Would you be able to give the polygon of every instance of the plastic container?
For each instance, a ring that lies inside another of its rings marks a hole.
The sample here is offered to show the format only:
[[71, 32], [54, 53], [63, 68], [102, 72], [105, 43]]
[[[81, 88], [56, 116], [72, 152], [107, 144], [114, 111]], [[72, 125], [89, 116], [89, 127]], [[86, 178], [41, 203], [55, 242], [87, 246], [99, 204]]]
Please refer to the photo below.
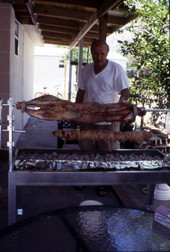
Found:
[[165, 200], [170, 200], [170, 186], [166, 184], [157, 184], [155, 188], [154, 195], [154, 199], [157, 200], [162, 200], [167, 201]]

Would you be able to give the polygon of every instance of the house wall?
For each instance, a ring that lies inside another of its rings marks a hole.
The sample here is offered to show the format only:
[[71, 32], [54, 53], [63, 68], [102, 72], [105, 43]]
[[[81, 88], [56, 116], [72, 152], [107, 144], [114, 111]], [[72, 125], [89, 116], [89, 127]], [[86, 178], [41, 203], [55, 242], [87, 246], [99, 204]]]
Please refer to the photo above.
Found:
[[10, 42], [10, 7], [8, 4], [4, 4], [0, 3], [0, 97], [4, 99], [5, 103], [6, 102], [8, 97], [9, 91], [9, 66]]
[[59, 48], [58, 46], [52, 45], [47, 45], [47, 44], [42, 47], [35, 47], [34, 60], [34, 95], [36, 96], [42, 92], [46, 92], [59, 97], [60, 98], [64, 99], [68, 99], [68, 80], [69, 76], [68, 71], [69, 67], [68, 62], [64, 60], [64, 56], [68, 53], [68, 49], [66, 48]]
[[[11, 5], [7, 3], [0, 3], [0, 96], [3, 100], [3, 104], [6, 104], [10, 96], [13, 100], [14, 104], [19, 101], [27, 100], [32, 99], [33, 95], [33, 82], [34, 60], [34, 40], [30, 36], [30, 27], [26, 25], [22, 25], [16, 22], [14, 11]], [[24, 126], [29, 118], [26, 114], [19, 111], [14, 107], [14, 129], [23, 129]], [[8, 106], [3, 106], [2, 124], [2, 128], [6, 129], [8, 125], [7, 117], [8, 113]], [[7, 145], [6, 144], [8, 140], [8, 133], [3, 132], [2, 136], [2, 140], [1, 147], [6, 149]], [[15, 41], [16, 37], [18, 39], [18, 55], [16, 55], [15, 45]], [[15, 144], [19, 136], [18, 132], [13, 134]], [[18, 25], [18, 35], [16, 36], [16, 28]]]

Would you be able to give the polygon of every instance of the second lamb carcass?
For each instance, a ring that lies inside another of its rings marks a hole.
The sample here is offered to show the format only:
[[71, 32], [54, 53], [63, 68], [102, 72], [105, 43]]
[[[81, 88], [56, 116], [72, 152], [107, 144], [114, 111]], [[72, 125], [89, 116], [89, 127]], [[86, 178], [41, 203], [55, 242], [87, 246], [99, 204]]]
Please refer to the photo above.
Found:
[[67, 100], [62, 100], [54, 96], [50, 95], [45, 95], [40, 97], [39, 97], [26, 102], [18, 102], [16, 106], [18, 110], [19, 109], [34, 117], [45, 120], [68, 120], [86, 123], [96, 123], [105, 121], [108, 122], [113, 122], [117, 121], [126, 122], [131, 120], [138, 114], [137, 107], [129, 103], [121, 103], [107, 104], [105, 105], [92, 102], [80, 103], [73, 103]]

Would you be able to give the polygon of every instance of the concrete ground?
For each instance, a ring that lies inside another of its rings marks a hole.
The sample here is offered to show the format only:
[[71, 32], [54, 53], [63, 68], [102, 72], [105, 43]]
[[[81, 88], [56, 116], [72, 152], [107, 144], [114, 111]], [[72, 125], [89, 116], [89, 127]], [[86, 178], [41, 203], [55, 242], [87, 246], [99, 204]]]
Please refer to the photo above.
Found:
[[[18, 191], [17, 209], [22, 209], [23, 213], [17, 216], [17, 222], [28, 217], [35, 216], [41, 213], [57, 209], [73, 206], [78, 206], [82, 202], [88, 200], [92, 200], [100, 202], [105, 205], [120, 207], [118, 206], [130, 207], [145, 210], [147, 202], [147, 193], [142, 192], [145, 185], [134, 186], [136, 185], [130, 185], [126, 186], [120, 186], [108, 187], [108, 196], [97, 196], [97, 187], [93, 186], [86, 187], [81, 190], [75, 187], [62, 186], [56, 187], [21, 187]], [[52, 136], [51, 132], [57, 129], [57, 123], [53, 122], [45, 121], [33, 118], [30, 118], [25, 128], [26, 133], [22, 133], [16, 146], [16, 148], [23, 148], [44, 149], [57, 148], [57, 139]], [[8, 151], [1, 151], [0, 152], [0, 231], [8, 226], [8, 204], [7, 200], [8, 194]], [[170, 201], [160, 201], [154, 200], [153, 205], [153, 209], [160, 205], [164, 205], [170, 208]], [[64, 148], [78, 148], [78, 146], [73, 146], [64, 146]]]

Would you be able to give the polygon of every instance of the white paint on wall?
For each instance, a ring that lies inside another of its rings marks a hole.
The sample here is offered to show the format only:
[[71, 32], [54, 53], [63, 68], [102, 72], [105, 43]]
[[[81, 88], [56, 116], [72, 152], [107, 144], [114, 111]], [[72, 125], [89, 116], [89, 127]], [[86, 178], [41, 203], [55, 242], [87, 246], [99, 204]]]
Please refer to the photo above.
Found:
[[[15, 103], [19, 101], [28, 100], [33, 97], [33, 84], [34, 62], [34, 56], [35, 36], [30, 36], [35, 34], [31, 31], [30, 33], [30, 26], [22, 25], [18, 22], [18, 33], [16, 37], [15, 33], [16, 29], [16, 21], [14, 11], [12, 5], [8, 3], [0, 3], [0, 96], [3, 100], [3, 103], [7, 103], [7, 100], [11, 97]], [[27, 113], [22, 113], [14, 108], [14, 125], [15, 129], [22, 129], [26, 123], [28, 119]], [[8, 123], [7, 119], [8, 111], [7, 106], [3, 111], [3, 123], [2, 127], [6, 130]], [[4, 132], [2, 140], [2, 147], [6, 149], [8, 138], [8, 134]], [[15, 54], [15, 41], [17, 36], [19, 46], [18, 55]], [[14, 141], [16, 142], [20, 134], [14, 133]]]
[[69, 50], [66, 48], [58, 48], [57, 46], [53, 45], [44, 45], [44, 47], [35, 47], [35, 54], [34, 61], [35, 59], [34, 78], [34, 96], [38, 95], [38, 93], [43, 92], [45, 92], [44, 91], [53, 95], [58, 96], [61, 98], [67, 99], [68, 87], [68, 64], [63, 58]]

